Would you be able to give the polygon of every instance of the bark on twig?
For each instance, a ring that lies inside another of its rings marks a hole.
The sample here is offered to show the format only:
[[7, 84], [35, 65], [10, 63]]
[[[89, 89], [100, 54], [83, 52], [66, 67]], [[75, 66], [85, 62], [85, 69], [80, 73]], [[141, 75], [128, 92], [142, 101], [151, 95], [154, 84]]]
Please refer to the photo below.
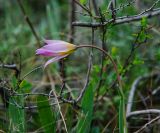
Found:
[[74, 39], [75, 27], [72, 25], [72, 21], [73, 23], [76, 19], [76, 13], [75, 15], [76, 6], [74, 0], [70, 0], [71, 13], [70, 14], [70, 32], [69, 41], [70, 43], [74, 43]]
[[158, 109], [148, 109], [146, 110], [142, 110], [130, 112], [126, 117], [127, 117], [127, 119], [131, 117], [140, 115], [149, 114], [159, 114], [160, 116], [160, 110]]
[[15, 75], [17, 78], [20, 72], [20, 70], [18, 69], [16, 64], [10, 64], [12, 65], [4, 64], [0, 64], [0, 68], [3, 68], [13, 70], [15, 71]]
[[[160, 9], [158, 8], [159, 9], [155, 9], [149, 12], [143, 14], [130, 16], [119, 17], [114, 20], [115, 19], [111, 19], [108, 21], [104, 22], [104, 24], [97, 22], [97, 23], [81, 22], [75, 22], [71, 23], [75, 26], [86, 27], [93, 27], [91, 28], [96, 27], [94, 28], [98, 27], [107, 26], [105, 25], [111, 24], [116, 25], [128, 23], [138, 21], [145, 17], [148, 18], [154, 17], [155, 16], [160, 15]], [[113, 22], [115, 23], [112, 23]]]
[[136, 90], [138, 87], [140, 81], [147, 78], [157, 76], [155, 75], [159, 75], [159, 73], [155, 73], [151, 74], [138, 77], [133, 83], [128, 97], [128, 101], [127, 105], [126, 114], [127, 117], [131, 115], [130, 114], [132, 113], [132, 110], [131, 112], [132, 108], [134, 97]]
[[141, 133], [146, 127], [147, 129], [147, 126], [151, 125], [151, 124], [160, 119], [160, 116], [157, 116], [157, 117], [153, 119], [147, 123], [134, 133]]

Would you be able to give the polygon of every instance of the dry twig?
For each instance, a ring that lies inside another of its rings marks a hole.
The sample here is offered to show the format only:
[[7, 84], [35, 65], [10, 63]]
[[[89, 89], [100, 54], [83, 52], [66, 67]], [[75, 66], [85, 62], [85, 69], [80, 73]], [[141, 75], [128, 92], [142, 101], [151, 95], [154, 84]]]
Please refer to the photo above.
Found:
[[98, 22], [94, 23], [84, 22], [75, 22], [71, 23], [75, 26], [86, 27], [93, 27], [91, 28], [95, 27], [93, 28], [99, 27], [106, 26], [110, 24], [117, 25], [128, 23], [138, 21], [145, 17], [148, 18], [150, 18], [156, 16], [160, 14], [160, 9], [158, 8], [159, 9], [155, 9], [150, 12], [145, 13], [141, 15], [137, 15], [129, 16], [119, 17], [114, 20], [114, 19], [109, 20], [105, 22], [104, 23], [104, 24]]
[[160, 119], [160, 115], [158, 116], [147, 123], [138, 130], [135, 132], [133, 133], [141, 133], [146, 127], [147, 129], [147, 126], [151, 125], [151, 124]]

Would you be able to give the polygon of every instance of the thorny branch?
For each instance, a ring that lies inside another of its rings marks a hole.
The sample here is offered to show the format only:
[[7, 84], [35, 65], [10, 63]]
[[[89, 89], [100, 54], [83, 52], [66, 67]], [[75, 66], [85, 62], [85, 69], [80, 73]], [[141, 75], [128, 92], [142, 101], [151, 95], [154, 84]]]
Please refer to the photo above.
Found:
[[92, 13], [91, 12], [86, 6], [82, 5], [79, 1], [75, 0], [72, 0], [77, 4], [83, 9], [91, 16], [92, 16]]
[[145, 13], [153, 10], [154, 8], [158, 3], [159, 1], [160, 3], [160, 0], [157, 0], [157, 1], [153, 3], [153, 4], [150, 8], [145, 10], [141, 13], [138, 15], [141, 15]]
[[146, 18], [150, 18], [156, 16], [160, 14], [160, 9], [158, 8], [156, 9], [155, 9], [149, 12], [143, 14], [130, 16], [118, 17], [115, 19], [111, 19], [105, 22], [104, 23], [104, 24], [98, 22], [94, 23], [84, 22], [75, 22], [71, 23], [75, 26], [86, 27], [93, 27], [95, 28], [109, 25], [110, 24], [115, 25], [113, 26], [127, 23], [138, 21], [145, 17]]

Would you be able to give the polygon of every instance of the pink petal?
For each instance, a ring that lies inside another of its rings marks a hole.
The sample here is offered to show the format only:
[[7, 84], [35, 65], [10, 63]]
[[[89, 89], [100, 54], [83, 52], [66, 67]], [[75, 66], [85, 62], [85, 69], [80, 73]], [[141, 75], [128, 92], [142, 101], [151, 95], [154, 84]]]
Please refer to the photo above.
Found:
[[53, 52], [63, 52], [68, 51], [67, 44], [65, 41], [64, 43], [56, 44], [57, 45], [53, 44], [49, 44], [42, 47], [43, 49], [50, 50]]
[[50, 56], [58, 56], [59, 54], [58, 53], [54, 53], [50, 50], [46, 50], [46, 49], [41, 48], [36, 50], [36, 55]]
[[45, 63], [44, 68], [46, 68], [49, 64], [57, 61], [67, 56], [68, 56], [68, 54], [63, 56], [58, 56], [53, 58], [49, 60]]
[[45, 44], [57, 44], [55, 45], [59, 44], [64, 43], [62, 44], [66, 43], [67, 43], [67, 42], [59, 40], [44, 40]]

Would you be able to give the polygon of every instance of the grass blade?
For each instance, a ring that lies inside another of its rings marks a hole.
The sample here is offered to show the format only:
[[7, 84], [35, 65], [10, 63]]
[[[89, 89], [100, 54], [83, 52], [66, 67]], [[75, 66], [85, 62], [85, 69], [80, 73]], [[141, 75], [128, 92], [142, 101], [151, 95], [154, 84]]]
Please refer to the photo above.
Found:
[[119, 111], [119, 132], [122, 133], [127, 133], [126, 121], [125, 110], [125, 103], [123, 98], [122, 96], [120, 100]]
[[45, 133], [52, 133], [50, 132], [55, 133], [56, 131], [56, 118], [54, 113], [51, 108], [49, 104], [49, 102], [47, 98], [42, 96], [38, 96], [37, 101], [39, 115], [41, 123], [42, 128], [44, 129]]
[[[24, 109], [19, 108], [12, 104], [9, 104], [9, 108], [8, 110], [10, 123], [9, 128], [9, 132], [14, 132], [12, 133], [17, 132], [24, 133], [25, 131], [25, 113]], [[12, 98], [10, 99], [10, 103], [16, 103], [22, 106], [24, 105], [24, 98], [22, 96], [18, 96], [20, 97]]]
[[93, 105], [94, 94], [93, 89], [93, 88], [95, 88], [90, 85], [87, 89], [85, 93], [81, 103], [83, 113], [82, 111], [82, 113], [83, 115], [79, 117], [79, 120], [78, 121], [76, 130], [78, 130], [75, 132], [80, 133], [87, 133], [89, 132], [92, 119]]

